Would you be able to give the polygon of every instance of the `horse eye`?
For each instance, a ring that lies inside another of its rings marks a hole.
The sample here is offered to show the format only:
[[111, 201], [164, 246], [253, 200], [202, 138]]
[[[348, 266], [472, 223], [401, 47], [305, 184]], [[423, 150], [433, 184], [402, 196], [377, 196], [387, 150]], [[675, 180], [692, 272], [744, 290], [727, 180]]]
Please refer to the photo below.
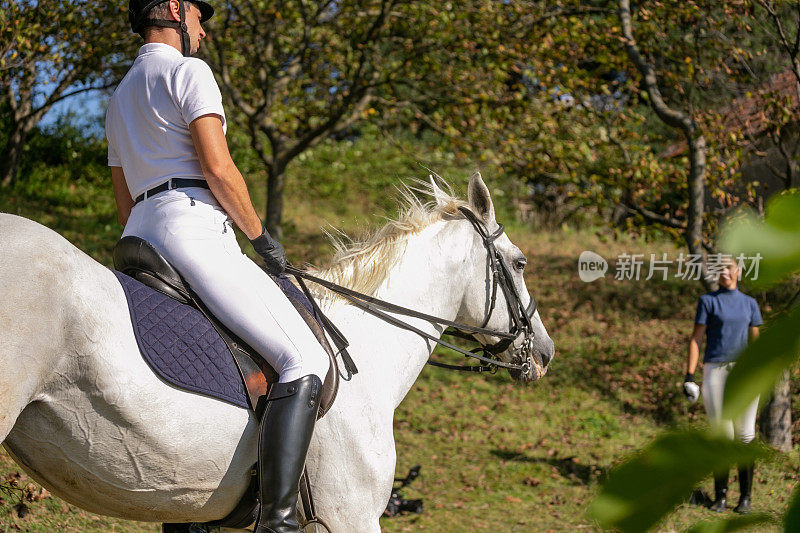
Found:
[[514, 261], [514, 266], [516, 270], [520, 271], [524, 270], [525, 266], [526, 266], [527, 262], [526, 258], [522, 257], [523, 258], [519, 258]]

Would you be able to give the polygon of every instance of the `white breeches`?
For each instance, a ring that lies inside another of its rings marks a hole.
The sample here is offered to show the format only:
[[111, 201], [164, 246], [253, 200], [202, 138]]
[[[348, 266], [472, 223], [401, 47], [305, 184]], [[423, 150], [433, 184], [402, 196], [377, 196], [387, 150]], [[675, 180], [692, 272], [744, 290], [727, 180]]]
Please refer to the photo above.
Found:
[[731, 362], [704, 363], [702, 389], [705, 408], [712, 425], [720, 425], [731, 440], [735, 437], [745, 443], [751, 442], [755, 436], [755, 426], [759, 397], [755, 399], [738, 419], [732, 421], [722, 419], [724, 389], [727, 377], [735, 364]]
[[198, 188], [182, 188], [163, 192], [136, 204], [125, 227], [123, 236], [137, 236], [148, 241], [174, 266], [217, 318], [267, 360], [279, 375], [281, 382], [292, 381], [313, 373], [324, 381], [329, 365], [328, 356], [293, 305], [270, 277], [241, 251], [232, 228], [232, 222], [209, 190]]

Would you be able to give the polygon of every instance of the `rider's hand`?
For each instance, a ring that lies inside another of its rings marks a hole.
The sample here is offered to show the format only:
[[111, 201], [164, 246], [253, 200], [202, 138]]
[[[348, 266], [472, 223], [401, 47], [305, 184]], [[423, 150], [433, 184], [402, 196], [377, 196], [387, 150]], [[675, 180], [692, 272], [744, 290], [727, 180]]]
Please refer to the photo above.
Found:
[[692, 403], [696, 402], [700, 395], [700, 388], [696, 383], [694, 379], [694, 375], [687, 373], [683, 384], [683, 391], [688, 400]]
[[285, 271], [286, 265], [286, 257], [284, 249], [280, 243], [271, 237], [265, 227], [260, 236], [250, 241], [255, 251], [265, 260], [267, 271], [275, 276]]

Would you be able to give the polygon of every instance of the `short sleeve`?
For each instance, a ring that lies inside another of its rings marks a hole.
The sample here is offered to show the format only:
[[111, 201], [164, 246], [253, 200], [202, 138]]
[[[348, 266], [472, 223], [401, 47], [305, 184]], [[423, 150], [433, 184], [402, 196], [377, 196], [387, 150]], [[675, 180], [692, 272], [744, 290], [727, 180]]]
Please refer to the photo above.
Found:
[[701, 297], [698, 301], [695, 319], [695, 324], [705, 325], [707, 324], [708, 312], [704, 299]]
[[208, 114], [218, 114], [221, 118], [224, 127], [225, 117], [222, 101], [222, 97], [217, 83], [209, 66], [202, 60], [198, 58], [190, 58], [180, 63], [175, 72], [175, 97], [181, 113], [187, 125], [199, 117]]
[[121, 160], [113, 144], [110, 141], [108, 144], [108, 167], [122, 167]]
[[122, 167], [121, 159], [120, 158], [115, 145], [112, 141], [110, 132], [114, 122], [113, 107], [114, 105], [112, 96], [112, 101], [107, 111], [106, 118], [106, 134], [108, 153], [108, 167]]
[[751, 327], [762, 326], [763, 322], [759, 308], [757, 303], [755, 299], [750, 299], [752, 309], [750, 322], [749, 326]]

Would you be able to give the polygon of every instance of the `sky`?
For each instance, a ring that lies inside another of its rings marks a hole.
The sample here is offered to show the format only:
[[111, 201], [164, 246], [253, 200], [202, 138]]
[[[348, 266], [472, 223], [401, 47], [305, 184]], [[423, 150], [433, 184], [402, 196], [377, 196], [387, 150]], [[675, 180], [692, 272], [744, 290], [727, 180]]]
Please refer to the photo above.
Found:
[[45, 127], [53, 125], [62, 116], [69, 113], [74, 115], [73, 121], [78, 125], [86, 128], [86, 134], [104, 138], [105, 133], [103, 125], [106, 105], [109, 95], [103, 91], [91, 91], [84, 93], [78, 94], [56, 103], [45, 115], [39, 125]]

